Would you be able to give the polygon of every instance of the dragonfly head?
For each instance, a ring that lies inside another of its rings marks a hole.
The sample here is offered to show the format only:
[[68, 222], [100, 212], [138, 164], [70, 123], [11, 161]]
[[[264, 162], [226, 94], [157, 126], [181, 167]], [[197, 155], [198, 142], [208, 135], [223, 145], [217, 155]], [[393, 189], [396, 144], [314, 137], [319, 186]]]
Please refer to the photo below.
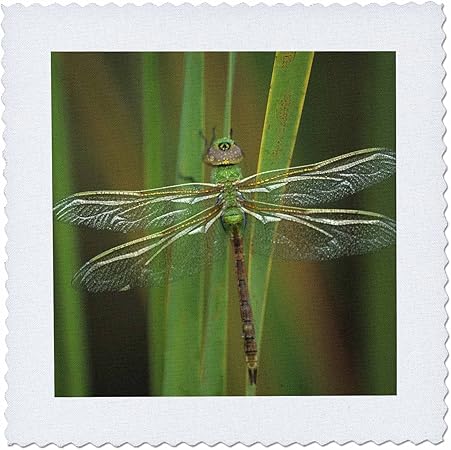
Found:
[[212, 145], [208, 149], [204, 157], [204, 162], [209, 165], [216, 166], [235, 165], [241, 162], [243, 158], [243, 154], [241, 149], [235, 143], [232, 139], [227, 137], [223, 137], [214, 141]]

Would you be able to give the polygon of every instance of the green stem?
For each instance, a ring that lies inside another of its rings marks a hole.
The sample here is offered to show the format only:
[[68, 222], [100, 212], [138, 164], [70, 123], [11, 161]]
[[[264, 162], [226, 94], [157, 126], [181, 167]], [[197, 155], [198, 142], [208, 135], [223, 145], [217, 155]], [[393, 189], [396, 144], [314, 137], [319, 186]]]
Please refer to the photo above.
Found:
[[[313, 60], [313, 52], [276, 52], [261, 142], [258, 165], [258, 172], [281, 168], [289, 167], [295, 145]], [[261, 348], [264, 320], [268, 297], [268, 291], [272, 260], [272, 254], [266, 256], [254, 255], [250, 251], [248, 268], [250, 289], [259, 350], [261, 356]], [[251, 229], [251, 243], [259, 237], [254, 235], [254, 230]]]
[[[72, 276], [79, 267], [80, 260], [78, 256], [79, 246], [76, 232], [64, 224], [54, 223], [54, 303], [55, 325], [55, 396], [89, 396], [89, 371], [87, 351], [86, 321], [82, 293], [70, 287]], [[51, 53], [52, 85], [52, 135], [53, 195], [55, 201], [74, 192], [71, 174], [71, 150], [64, 98], [63, 55], [56, 53]]]
[[[225, 238], [223, 230], [218, 230], [216, 238], [218, 245], [222, 245], [223, 262], [214, 264], [211, 268], [206, 301], [206, 317], [202, 350], [201, 377], [201, 395], [226, 395], [227, 351], [227, 334], [229, 291], [229, 280], [228, 271], [230, 264], [230, 243]], [[231, 128], [231, 119], [234, 73], [236, 57], [235, 53], [231, 52], [228, 57], [228, 70], [224, 112], [224, 136], [228, 136]]]
[[236, 52], [229, 52], [228, 57], [228, 68], [227, 81], [225, 101], [224, 114], [224, 121], [223, 136], [230, 136], [232, 125], [232, 119], [231, 121], [232, 113], [232, 99], [234, 79], [235, 68], [236, 62]]
[[208, 290], [207, 291], [206, 317], [202, 350], [201, 375], [201, 395], [217, 396], [222, 395], [226, 395], [227, 351], [227, 333], [229, 290], [228, 268], [229, 266], [229, 243], [222, 230], [218, 230], [219, 238], [217, 245], [223, 246], [224, 260], [218, 263], [213, 264], [211, 268]]
[[[142, 75], [143, 97], [142, 102], [144, 175], [147, 188], [162, 187], [165, 183], [162, 144], [163, 131], [162, 126], [161, 95], [161, 90], [159, 76], [159, 53], [142, 53]], [[149, 287], [148, 323], [148, 334], [150, 389], [150, 395], [161, 395], [164, 364], [164, 351], [166, 306], [165, 301], [165, 288], [159, 287]]]
[[[182, 282], [169, 284], [167, 288], [167, 308], [164, 369], [163, 380], [163, 395], [168, 396], [199, 395], [201, 389], [200, 382], [200, 371], [202, 328], [202, 320], [204, 304], [204, 279], [202, 274], [190, 276], [187, 283]], [[204, 109], [204, 53], [186, 53], [184, 68], [184, 87], [179, 139], [177, 170], [178, 182], [186, 182], [188, 178], [198, 182], [203, 180], [203, 165], [202, 161], [203, 143], [199, 136], [199, 131], [204, 129], [205, 114]], [[182, 253], [176, 247], [172, 253], [173, 262], [184, 258]]]
[[[396, 290], [396, 251], [387, 250], [364, 257], [360, 289], [365, 291], [360, 293], [362, 300], [362, 319], [366, 325], [362, 345], [366, 360], [366, 389], [374, 395], [392, 395], [397, 393], [396, 376], [396, 302], [394, 297]], [[367, 69], [371, 68], [366, 77], [362, 79], [362, 92], [368, 92], [368, 100], [374, 107], [369, 114], [364, 104], [359, 114], [364, 122], [359, 128], [364, 142], [377, 143], [395, 149], [396, 145], [396, 100], [396, 58], [395, 53], [376, 52], [366, 64]], [[362, 194], [362, 205], [373, 205], [375, 211], [387, 211], [390, 217], [394, 217], [396, 212], [395, 197], [383, 192], [383, 186], [378, 186], [377, 190], [365, 190]], [[396, 180], [392, 179], [384, 186], [389, 192], [394, 192]], [[371, 285], [371, 289], [363, 288]]]
[[246, 390], [245, 395], [248, 396], [256, 396], [257, 392], [257, 385], [251, 385], [248, 380], [248, 376], [247, 371], [246, 369]]

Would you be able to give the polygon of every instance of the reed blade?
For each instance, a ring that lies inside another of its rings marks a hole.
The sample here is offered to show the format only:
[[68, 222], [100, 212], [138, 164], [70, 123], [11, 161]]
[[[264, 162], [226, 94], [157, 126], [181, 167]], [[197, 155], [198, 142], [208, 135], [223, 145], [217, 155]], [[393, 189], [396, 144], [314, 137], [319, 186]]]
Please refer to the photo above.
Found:
[[[206, 299], [206, 311], [202, 350], [201, 381], [201, 395], [227, 395], [227, 333], [229, 296], [232, 294], [229, 288], [230, 244], [226, 235], [222, 230], [218, 230], [216, 240], [223, 248], [221, 252], [224, 256], [224, 260], [212, 266], [209, 275], [209, 280]], [[223, 136], [229, 136], [232, 125], [232, 104], [236, 57], [236, 53], [230, 52], [228, 56], [227, 83], [225, 97]]]
[[[88, 396], [90, 392], [89, 365], [88, 348], [85, 312], [83, 308], [83, 294], [71, 287], [71, 280], [80, 263], [78, 235], [73, 229], [55, 221], [53, 230], [54, 256], [54, 303], [55, 351], [55, 396]], [[74, 191], [71, 173], [71, 148], [68, 132], [67, 112], [64, 100], [64, 86], [63, 55], [53, 52], [51, 56], [52, 84], [52, 150], [53, 194], [54, 202]]]
[[[204, 275], [200, 273], [180, 282], [169, 284], [167, 290], [167, 304], [164, 369], [162, 388], [162, 395], [168, 396], [199, 395], [200, 391], [200, 371], [203, 309], [204, 305]], [[199, 131], [204, 130], [205, 117], [204, 106], [204, 53], [186, 53], [184, 63], [184, 86], [177, 163], [177, 182], [203, 181], [203, 165], [202, 161], [203, 143], [199, 136]], [[180, 256], [175, 250], [172, 254], [173, 261], [177, 261]]]
[[[289, 167], [295, 145], [313, 61], [313, 52], [277, 52], [275, 58], [264, 123], [258, 163], [258, 172]], [[253, 305], [258, 346], [261, 355], [261, 345], [264, 328], [264, 321], [267, 302], [272, 260], [272, 255], [263, 256], [252, 254], [252, 242], [259, 239], [251, 229], [248, 272], [251, 295], [251, 301]], [[248, 387], [248, 394], [253, 394], [252, 390]]]
[[[163, 149], [163, 129], [161, 100], [162, 96], [159, 73], [160, 57], [159, 53], [141, 53], [142, 97], [143, 161], [144, 176], [146, 189], [161, 187], [165, 185]], [[166, 287], [152, 287], [148, 289], [149, 299], [147, 312], [148, 318], [149, 378], [150, 395], [161, 395], [162, 387], [164, 364], [166, 309]]]

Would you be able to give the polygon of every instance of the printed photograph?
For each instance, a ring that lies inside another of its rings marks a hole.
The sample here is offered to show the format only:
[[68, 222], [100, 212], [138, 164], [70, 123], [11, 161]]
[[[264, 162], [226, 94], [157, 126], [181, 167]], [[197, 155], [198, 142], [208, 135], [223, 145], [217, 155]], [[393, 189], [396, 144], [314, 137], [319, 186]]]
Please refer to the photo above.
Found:
[[54, 345], [54, 393], [56, 397], [140, 396], [256, 396], [397, 395], [396, 302], [396, 52], [272, 52], [161, 52], [149, 53], [53, 52], [51, 60], [53, 203]]

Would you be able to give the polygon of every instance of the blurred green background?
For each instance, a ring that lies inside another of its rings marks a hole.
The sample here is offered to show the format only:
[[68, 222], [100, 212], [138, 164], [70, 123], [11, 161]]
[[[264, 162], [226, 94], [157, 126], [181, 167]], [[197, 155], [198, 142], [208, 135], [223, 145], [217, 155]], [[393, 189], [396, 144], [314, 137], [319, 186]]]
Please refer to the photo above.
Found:
[[[260, 352], [258, 395], [396, 395], [396, 249], [392, 247], [371, 254], [324, 262], [288, 262], [274, 261]], [[184, 53], [52, 53], [53, 202], [73, 193], [88, 190], [138, 190], [178, 183], [176, 165], [184, 79]], [[126, 292], [93, 294], [76, 290], [71, 285], [72, 276], [85, 261], [106, 249], [131, 240], [129, 235], [81, 228], [54, 221], [54, 284], [55, 396], [135, 396], [164, 395], [161, 380], [164, 366], [165, 288], [137, 289]], [[315, 54], [293, 158], [292, 165], [312, 163], [357, 149], [377, 146], [395, 149], [396, 140], [395, 52], [328, 52]], [[233, 136], [245, 153], [244, 175], [256, 172], [259, 149], [275, 53], [237, 53], [232, 112]], [[212, 128], [222, 129], [227, 70], [227, 53], [206, 53], [204, 70], [205, 134], [210, 137]], [[232, 280], [229, 289], [230, 295], [227, 332], [227, 367], [224, 395], [245, 395], [245, 371], [236, 287]], [[395, 218], [395, 182], [393, 178], [333, 205], [373, 211]], [[186, 379], [193, 376], [186, 367]], [[181, 391], [179, 395], [198, 395]], [[185, 279], [176, 283], [183, 288]]]

